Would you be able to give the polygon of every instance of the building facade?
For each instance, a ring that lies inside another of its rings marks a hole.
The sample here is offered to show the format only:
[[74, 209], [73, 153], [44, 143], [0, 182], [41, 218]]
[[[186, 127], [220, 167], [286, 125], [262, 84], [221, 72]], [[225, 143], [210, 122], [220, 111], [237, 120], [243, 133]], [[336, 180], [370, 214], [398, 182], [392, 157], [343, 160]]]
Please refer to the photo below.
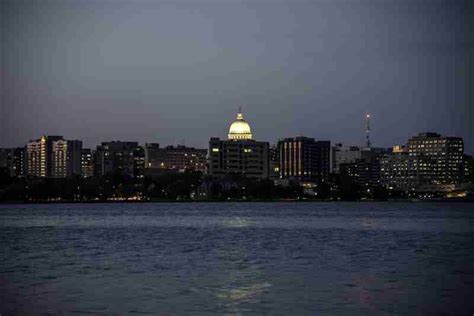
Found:
[[103, 176], [115, 172], [134, 177], [135, 172], [135, 153], [138, 148], [138, 142], [132, 142], [112, 141], [110, 142], [102, 142], [100, 146], [97, 146], [94, 161], [94, 172], [96, 176]]
[[269, 178], [274, 179], [279, 179], [280, 177], [280, 159], [278, 146], [271, 146], [269, 150]]
[[147, 168], [160, 169], [167, 170], [173, 172], [184, 172], [188, 170], [195, 171], [206, 172], [207, 158], [207, 149], [197, 149], [192, 147], [188, 147], [180, 145], [176, 146], [168, 146], [160, 149], [158, 144], [145, 144], [145, 164]]
[[56, 140], [51, 143], [51, 177], [58, 178], [63, 178], [68, 177], [74, 175], [81, 175], [81, 161], [82, 145], [82, 141], [76, 140]]
[[11, 177], [23, 177], [25, 174], [25, 148], [17, 147], [19, 148], [0, 148], [0, 168], [6, 168], [8, 172]]
[[463, 139], [459, 137], [447, 137], [434, 133], [422, 133], [408, 140], [408, 156], [414, 159], [413, 172], [416, 172], [417, 178], [417, 184], [420, 186], [426, 185], [430, 186], [434, 185], [455, 184], [461, 183], [464, 174], [463, 165], [464, 146]]
[[394, 146], [392, 153], [384, 155], [380, 160], [380, 170], [381, 184], [385, 187], [389, 189], [407, 191], [416, 189], [418, 176], [416, 167], [416, 160], [413, 156], [409, 156], [407, 148], [402, 146]]
[[358, 185], [364, 190], [372, 188], [380, 185], [380, 161], [376, 160], [368, 160], [360, 159], [355, 162], [351, 163], [344, 163], [340, 165], [340, 173], [342, 178], [348, 178]]
[[304, 182], [323, 182], [328, 180], [330, 171], [330, 141], [317, 141], [313, 138], [303, 137], [297, 137], [295, 138], [287, 138], [279, 141], [278, 144], [280, 164], [279, 168], [281, 179], [293, 179]]
[[30, 176], [43, 177], [50, 177], [52, 168], [52, 143], [55, 141], [61, 140], [64, 138], [61, 136], [44, 136], [36, 140], [32, 140], [26, 144], [25, 148], [26, 170], [26, 174]]
[[135, 148], [133, 152], [133, 176], [135, 179], [139, 179], [144, 178], [145, 160], [145, 152], [143, 146], [138, 146], [140, 147]]
[[340, 165], [342, 164], [353, 163], [362, 158], [361, 148], [357, 146], [345, 146], [340, 143], [336, 143], [332, 148], [332, 172], [338, 174], [340, 173]]
[[83, 148], [81, 152], [81, 173], [82, 177], [86, 178], [95, 176], [94, 175], [94, 158], [95, 154], [91, 149], [87, 149]]
[[218, 138], [211, 138], [209, 144], [209, 175], [221, 176], [232, 174], [237, 174], [251, 178], [269, 178], [269, 142], [254, 141], [251, 131], [250, 126], [244, 119], [243, 115], [239, 109], [236, 120], [230, 125], [228, 136], [228, 140], [222, 140]]

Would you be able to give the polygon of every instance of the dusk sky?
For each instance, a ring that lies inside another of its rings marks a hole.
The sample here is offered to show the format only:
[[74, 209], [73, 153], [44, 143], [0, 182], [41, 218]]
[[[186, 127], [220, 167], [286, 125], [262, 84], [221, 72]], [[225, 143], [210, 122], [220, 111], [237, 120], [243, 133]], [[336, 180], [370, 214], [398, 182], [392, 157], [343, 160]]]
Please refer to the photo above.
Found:
[[471, 90], [473, 44], [472, 23], [474, 16], [466, 1], [281, 1], [275, 0], [255, 1], [9, 1], [1, 0], [1, 78], [0, 147], [14, 147], [45, 134], [62, 135], [69, 139], [82, 139], [85, 147], [94, 147], [102, 141], [117, 140], [147, 142], [158, 142], [162, 145], [184, 144], [206, 148], [210, 137], [227, 138], [227, 130], [240, 105], [256, 139], [274, 143], [279, 138], [301, 135], [353, 145], [364, 145], [364, 113], [372, 113], [372, 142], [374, 146], [387, 147], [404, 142], [419, 132], [432, 131], [451, 136], [463, 136], [467, 153], [474, 153], [474, 115]]

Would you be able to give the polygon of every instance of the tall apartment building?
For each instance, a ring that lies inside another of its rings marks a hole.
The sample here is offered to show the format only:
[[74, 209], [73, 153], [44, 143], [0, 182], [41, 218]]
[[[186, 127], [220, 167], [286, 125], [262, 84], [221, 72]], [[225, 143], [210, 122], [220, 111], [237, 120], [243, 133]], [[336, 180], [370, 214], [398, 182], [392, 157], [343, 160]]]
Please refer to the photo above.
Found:
[[464, 173], [463, 182], [468, 183], [474, 183], [474, 157], [469, 155], [467, 155], [465, 154], [463, 159], [464, 165]]
[[156, 162], [161, 159], [162, 153], [160, 146], [158, 143], [146, 143], [144, 147], [145, 168], [155, 168], [160, 164]]
[[211, 138], [209, 144], [209, 174], [219, 176], [231, 174], [239, 174], [251, 178], [268, 178], [269, 174], [269, 143], [256, 141], [253, 138], [250, 126], [244, 119], [240, 109], [235, 120], [230, 126], [228, 136], [228, 140], [221, 140], [218, 138]]
[[81, 175], [81, 163], [82, 141], [76, 140], [56, 140], [51, 143], [51, 177], [59, 178], [63, 178], [68, 177], [74, 175]]
[[87, 149], [83, 148], [81, 152], [81, 173], [84, 178], [90, 177], [94, 176], [94, 153], [91, 149]]
[[110, 142], [102, 142], [100, 146], [97, 146], [94, 162], [94, 172], [96, 176], [102, 176], [117, 171], [134, 178], [135, 172], [135, 153], [138, 148], [138, 142], [132, 142], [112, 141]]
[[133, 150], [133, 177], [137, 179], [144, 178], [145, 158], [145, 152], [143, 146], [139, 146]]
[[417, 181], [418, 185], [430, 185], [457, 184], [461, 183], [464, 174], [463, 165], [464, 146], [462, 137], [447, 137], [434, 133], [420, 133], [420, 134], [408, 140], [408, 155], [414, 159], [413, 170], [417, 175]]
[[339, 174], [340, 172], [340, 165], [350, 163], [356, 162], [357, 160], [362, 158], [361, 148], [357, 146], [345, 146], [340, 143], [336, 143], [332, 148], [332, 172]]
[[313, 138], [303, 137], [297, 137], [295, 138], [287, 138], [279, 141], [278, 144], [280, 164], [280, 178], [285, 179], [295, 179], [304, 182], [322, 182], [328, 180], [330, 171], [330, 141], [317, 141]]
[[26, 174], [31, 176], [44, 177], [50, 177], [52, 168], [52, 143], [55, 141], [61, 140], [64, 138], [61, 136], [44, 136], [39, 139], [28, 142], [25, 147], [26, 169]]
[[15, 177], [21, 177], [25, 175], [25, 149], [20, 147], [16, 148], [0, 148], [0, 167], [7, 169], [10, 176]]
[[271, 146], [269, 150], [269, 177], [272, 179], [279, 179], [280, 177], [280, 164], [279, 151], [278, 146]]
[[9, 176], [13, 176], [14, 155], [14, 148], [0, 148], [0, 168], [3, 168], [7, 169]]

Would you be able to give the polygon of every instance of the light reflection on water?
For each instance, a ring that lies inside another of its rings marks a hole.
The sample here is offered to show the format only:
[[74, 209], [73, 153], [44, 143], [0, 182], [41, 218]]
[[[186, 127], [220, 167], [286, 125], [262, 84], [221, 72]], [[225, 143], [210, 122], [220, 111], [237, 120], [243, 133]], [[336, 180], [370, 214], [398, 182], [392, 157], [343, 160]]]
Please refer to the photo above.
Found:
[[[242, 308], [242, 304], [258, 304], [261, 294], [272, 285], [264, 279], [264, 276], [259, 267], [251, 262], [249, 258], [249, 254], [245, 246], [240, 245], [239, 240], [235, 240], [236, 244], [226, 245], [218, 249], [218, 256], [223, 270], [228, 272], [225, 276], [221, 287], [216, 295], [218, 299], [222, 301], [228, 315], [240, 315], [247, 310]], [[250, 227], [255, 224], [252, 219], [238, 216], [236, 217], [223, 218], [222, 223], [224, 227], [237, 229]]]
[[244, 227], [248, 227], [255, 224], [253, 220], [249, 218], [239, 217], [232, 217], [228, 218], [224, 218], [222, 221], [222, 225], [225, 227], [234, 228]]
[[73, 313], [114, 314], [142, 313], [166, 315], [226, 314], [231, 315], [262, 314], [349, 314], [354, 315], [377, 314], [469, 314], [474, 308], [471, 297], [474, 292], [474, 213], [470, 204], [338, 203], [269, 203], [149, 204], [0, 205], [0, 245], [3, 249], [0, 264], [1, 314], [69, 314]]

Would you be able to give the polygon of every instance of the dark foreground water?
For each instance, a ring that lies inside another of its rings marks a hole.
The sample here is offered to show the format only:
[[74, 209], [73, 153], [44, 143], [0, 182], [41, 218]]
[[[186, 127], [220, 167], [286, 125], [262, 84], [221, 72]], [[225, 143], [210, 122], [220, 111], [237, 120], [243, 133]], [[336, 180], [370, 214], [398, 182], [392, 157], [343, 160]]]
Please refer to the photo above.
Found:
[[377, 314], [455, 314], [471, 316], [474, 312], [474, 204], [380, 203], [211, 203], [207, 204], [144, 204], [0, 205], [0, 314], [156, 314], [160, 315], [253, 314], [291, 315], [338, 314], [354, 315]]

